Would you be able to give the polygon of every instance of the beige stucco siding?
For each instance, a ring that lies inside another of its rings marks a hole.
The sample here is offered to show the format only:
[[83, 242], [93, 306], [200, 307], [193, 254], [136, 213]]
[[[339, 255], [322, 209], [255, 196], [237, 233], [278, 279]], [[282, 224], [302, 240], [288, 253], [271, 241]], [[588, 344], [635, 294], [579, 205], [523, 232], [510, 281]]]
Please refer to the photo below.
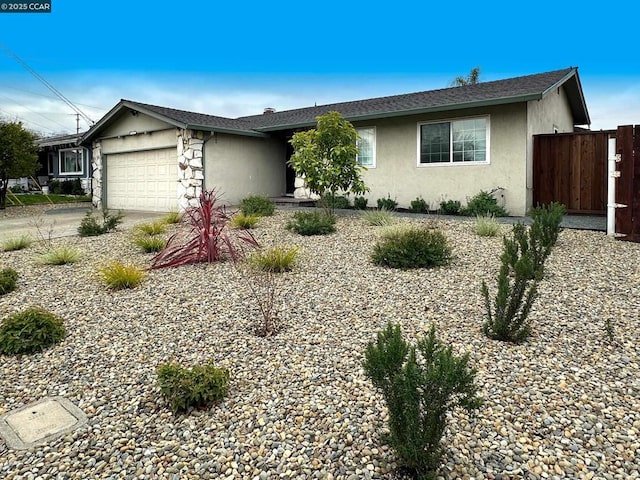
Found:
[[[397, 201], [400, 207], [407, 208], [417, 196], [421, 196], [435, 209], [442, 200], [459, 200], [464, 205], [468, 199], [482, 190], [490, 190], [503, 186], [505, 207], [514, 215], [524, 215], [526, 208], [526, 138], [527, 132], [525, 103], [481, 109], [476, 109], [429, 115], [393, 118], [383, 120], [354, 123], [356, 127], [376, 126], [376, 167], [364, 172], [364, 179], [370, 191], [367, 195], [370, 205], [375, 206], [376, 199], [389, 195]], [[489, 115], [489, 164], [476, 165], [454, 164], [418, 165], [419, 123], [424, 122], [479, 116]]]
[[205, 188], [209, 190], [216, 187], [222, 195], [225, 203], [234, 205], [239, 203], [245, 197], [251, 194], [269, 196], [279, 196], [285, 193], [285, 143], [275, 139], [250, 137], [222, 134], [218, 133], [205, 142]]
[[132, 114], [131, 110], [124, 110], [118, 115], [110, 120], [109, 125], [104, 128], [100, 135], [102, 137], [106, 137], [122, 135], [128, 135], [130, 131], [135, 131], [139, 133], [157, 131], [172, 127], [171, 125], [163, 121], [141, 113]]
[[529, 101], [527, 104], [527, 125], [528, 123], [527, 135], [527, 207], [532, 206], [533, 192], [533, 135], [540, 134], [555, 133], [553, 129], [557, 129], [557, 133], [568, 133], [574, 131], [574, 121], [564, 87], [560, 87], [550, 91], [540, 100]]

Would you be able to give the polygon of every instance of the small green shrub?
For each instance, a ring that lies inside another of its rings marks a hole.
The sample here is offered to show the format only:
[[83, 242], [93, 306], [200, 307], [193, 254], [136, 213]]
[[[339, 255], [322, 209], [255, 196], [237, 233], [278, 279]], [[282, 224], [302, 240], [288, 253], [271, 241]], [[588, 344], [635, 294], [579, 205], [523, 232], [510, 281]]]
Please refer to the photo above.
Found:
[[561, 230], [560, 225], [566, 212], [566, 208], [563, 204], [552, 202], [551, 204], [535, 207], [530, 210], [530, 215], [533, 221], [534, 233], [540, 244], [546, 251], [550, 252], [551, 248], [556, 244], [559, 234]]
[[10, 268], [5, 268], [0, 271], [0, 295], [6, 294], [15, 290], [18, 278], [18, 273], [14, 269]]
[[155, 221], [148, 223], [143, 223], [136, 226], [136, 229], [143, 233], [143, 234], [152, 236], [162, 234], [166, 232], [166, 223], [162, 221]]
[[63, 245], [56, 247], [52, 247], [42, 254], [36, 259], [37, 262], [44, 265], [62, 265], [75, 263], [81, 258], [82, 254], [78, 248], [67, 245]]
[[335, 231], [336, 218], [332, 215], [315, 211], [309, 212], [302, 211], [298, 212], [295, 212], [292, 218], [287, 225], [287, 229], [291, 230], [301, 235], [307, 236], [316, 235], [323, 235], [331, 233]]
[[388, 210], [394, 210], [397, 208], [398, 204], [396, 200], [390, 198], [389, 194], [387, 198], [381, 198], [377, 199], [377, 206], [379, 210], [385, 209]]
[[493, 237], [497, 235], [500, 230], [500, 225], [497, 221], [493, 215], [477, 215], [474, 224], [474, 229], [475, 233], [479, 236], [486, 237]]
[[231, 222], [235, 228], [244, 229], [250, 229], [255, 227], [258, 222], [260, 217], [257, 215], [246, 215], [242, 213], [239, 213], [232, 217]]
[[250, 256], [250, 263], [259, 269], [264, 271], [268, 271], [278, 273], [284, 272], [292, 270], [296, 262], [299, 250], [297, 247], [271, 247], [256, 251]]
[[365, 223], [371, 226], [390, 226], [396, 222], [396, 216], [394, 212], [383, 208], [384, 209], [368, 210], [361, 212], [361, 217]]
[[460, 215], [461, 211], [461, 205], [460, 201], [454, 200], [448, 200], [440, 202], [440, 213], [444, 215]]
[[167, 239], [163, 237], [156, 235], [142, 235], [134, 238], [133, 243], [140, 248], [146, 253], [152, 253], [159, 252], [165, 248], [167, 243]]
[[440, 465], [443, 451], [441, 440], [445, 430], [448, 416], [453, 409], [462, 408], [471, 413], [482, 404], [475, 381], [476, 371], [468, 366], [469, 355], [457, 356], [453, 354], [451, 346], [444, 346], [437, 338], [433, 324], [427, 336], [418, 340], [416, 345], [409, 345], [402, 336], [399, 325], [389, 323], [386, 328], [378, 333], [376, 342], [369, 342], [365, 351], [363, 366], [366, 374], [381, 392], [388, 409], [388, 422], [389, 432], [383, 438], [394, 450], [399, 460], [400, 465], [410, 470], [414, 478], [427, 479], [435, 478], [435, 474]]
[[23, 190], [22, 185], [18, 184], [9, 187], [9, 191], [16, 194], [23, 193]]
[[99, 269], [99, 272], [105, 284], [110, 288], [116, 290], [131, 288], [133, 288], [140, 284], [146, 275], [145, 271], [134, 265], [121, 263], [116, 261], [114, 261]]
[[82, 220], [78, 230], [79, 235], [83, 237], [88, 236], [98, 236], [109, 232], [117, 227], [122, 221], [124, 215], [119, 211], [115, 216], [106, 209], [102, 211], [102, 218], [100, 222], [91, 212], [88, 212]]
[[375, 244], [371, 260], [378, 265], [401, 269], [424, 268], [430, 268], [448, 264], [452, 257], [452, 251], [447, 238], [441, 231], [413, 226], [392, 230], [384, 235], [382, 240]]
[[168, 225], [180, 223], [182, 216], [179, 212], [175, 211], [171, 211], [165, 215], [161, 220], [164, 223]]
[[417, 197], [415, 200], [411, 201], [410, 206], [410, 211], [413, 213], [428, 213], [429, 209], [429, 206], [427, 202], [421, 197]]
[[33, 244], [33, 239], [28, 235], [20, 235], [15, 237], [9, 238], [3, 241], [1, 245], [3, 251], [7, 252], [12, 251], [16, 251], [28, 248]]
[[164, 396], [168, 399], [171, 408], [175, 413], [187, 411], [191, 407], [209, 407], [223, 398], [227, 395], [230, 383], [230, 374], [228, 369], [215, 366], [210, 362], [204, 365], [196, 365], [189, 369], [181, 366], [176, 363], [169, 363], [160, 365], [157, 370], [159, 388]]
[[354, 209], [361, 210], [366, 210], [367, 208], [368, 199], [362, 196], [358, 196], [354, 197]]
[[49, 192], [53, 194], [72, 195], [80, 196], [81, 195], [85, 195], [84, 189], [82, 187], [80, 178], [64, 180], [52, 180], [48, 182]]
[[256, 195], [253, 195], [242, 199], [240, 209], [243, 214], [247, 216], [272, 216], [275, 210], [275, 204], [269, 199], [265, 197]]
[[5, 318], [0, 326], [0, 353], [7, 354], [26, 354], [40, 351], [52, 345], [61, 342], [66, 333], [62, 319], [43, 309], [37, 307], [33, 307]]
[[497, 200], [491, 193], [485, 191], [481, 191], [469, 200], [468, 199], [467, 206], [462, 211], [463, 215], [469, 216], [486, 215], [484, 216], [492, 215], [495, 217], [501, 217], [508, 216], [508, 212], [502, 207], [498, 205]]
[[512, 236], [503, 238], [503, 252], [501, 256], [501, 265], [497, 281], [497, 292], [492, 306], [489, 296], [489, 292], [486, 282], [482, 282], [481, 291], [484, 298], [486, 313], [486, 320], [483, 326], [483, 331], [489, 338], [516, 343], [520, 343], [526, 340], [531, 334], [531, 322], [528, 316], [537, 293], [536, 273], [526, 238], [526, 231], [523, 224], [514, 225]]
[[335, 209], [347, 209], [351, 208], [351, 206], [348, 198], [344, 196], [336, 195], [329, 193], [324, 194], [320, 200], [320, 202], [323, 206], [331, 211]]

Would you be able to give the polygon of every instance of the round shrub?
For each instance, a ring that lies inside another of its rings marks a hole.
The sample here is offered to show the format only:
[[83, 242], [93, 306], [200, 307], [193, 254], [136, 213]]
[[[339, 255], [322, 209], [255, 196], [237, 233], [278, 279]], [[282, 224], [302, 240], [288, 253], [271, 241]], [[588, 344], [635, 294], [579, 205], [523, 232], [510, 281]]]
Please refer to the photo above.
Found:
[[441, 231], [418, 227], [410, 227], [391, 231], [384, 235], [383, 239], [374, 246], [372, 261], [378, 265], [401, 269], [424, 268], [431, 268], [449, 263], [452, 256], [452, 251], [447, 238]]
[[5, 318], [0, 326], [0, 353], [7, 354], [21, 354], [37, 352], [62, 341], [66, 333], [63, 320], [48, 311], [38, 307], [32, 307]]
[[17, 273], [14, 269], [8, 268], [0, 270], [0, 295], [3, 295], [12, 291], [16, 289], [16, 284], [18, 277]]
[[242, 199], [240, 209], [245, 216], [269, 216], [273, 215], [275, 208], [275, 204], [269, 199], [265, 197], [256, 195], [253, 195]]
[[287, 229], [291, 230], [303, 236], [324, 235], [335, 232], [335, 226], [336, 220], [335, 216], [315, 211], [300, 211], [294, 213], [293, 217], [287, 225]]

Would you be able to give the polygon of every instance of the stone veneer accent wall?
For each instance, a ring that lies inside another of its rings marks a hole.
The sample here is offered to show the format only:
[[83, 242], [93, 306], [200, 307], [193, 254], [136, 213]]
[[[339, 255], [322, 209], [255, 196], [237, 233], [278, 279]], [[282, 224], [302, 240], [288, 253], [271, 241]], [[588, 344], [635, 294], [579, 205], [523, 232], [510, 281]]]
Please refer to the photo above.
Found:
[[317, 194], [311, 193], [310, 189], [306, 187], [306, 183], [304, 177], [297, 176], [295, 179], [294, 189], [294, 198], [305, 198], [312, 199], [316, 200], [320, 198]]
[[177, 129], [178, 180], [178, 185], [177, 192], [179, 209], [183, 210], [191, 206], [197, 206], [203, 187], [204, 176], [203, 167], [203, 150], [204, 142], [203, 137], [203, 132], [186, 129]]
[[102, 166], [101, 145], [101, 141], [94, 141], [92, 147], [92, 203], [95, 208], [100, 209], [103, 207], [102, 202]]

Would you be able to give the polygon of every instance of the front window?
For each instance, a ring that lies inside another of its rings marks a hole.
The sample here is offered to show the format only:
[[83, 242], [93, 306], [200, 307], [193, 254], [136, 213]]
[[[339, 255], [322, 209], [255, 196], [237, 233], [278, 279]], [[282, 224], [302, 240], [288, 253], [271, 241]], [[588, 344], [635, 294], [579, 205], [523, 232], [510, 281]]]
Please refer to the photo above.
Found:
[[443, 122], [419, 124], [419, 164], [446, 163], [462, 163], [469, 162], [488, 163], [488, 117], [481, 117]]
[[71, 174], [83, 174], [83, 151], [82, 147], [77, 149], [72, 149], [60, 150], [59, 154], [60, 156], [59, 173], [60, 175]]
[[376, 151], [376, 132], [375, 127], [369, 127], [367, 128], [358, 128], [357, 133], [359, 137], [357, 141], [358, 152], [357, 157], [357, 163], [362, 166], [374, 169], [376, 160], [375, 155]]

